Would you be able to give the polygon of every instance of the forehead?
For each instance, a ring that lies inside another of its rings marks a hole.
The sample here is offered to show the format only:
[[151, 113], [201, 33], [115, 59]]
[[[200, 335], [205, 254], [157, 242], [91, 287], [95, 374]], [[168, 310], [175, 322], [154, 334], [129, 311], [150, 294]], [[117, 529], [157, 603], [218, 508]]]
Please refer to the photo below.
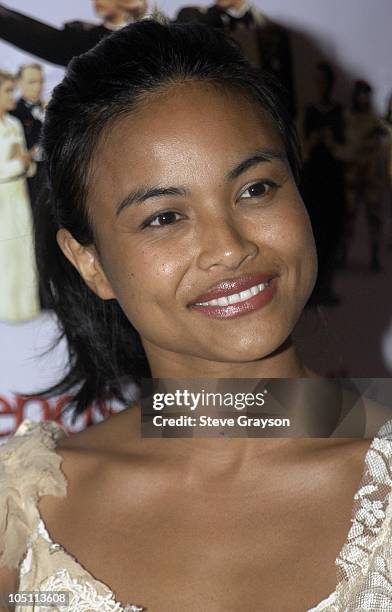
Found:
[[[236, 148], [243, 142], [245, 148], [250, 142], [263, 141], [283, 150], [281, 138], [270, 117], [261, 107], [236, 90], [224, 89], [213, 84], [185, 83], [148, 96], [129, 114], [115, 120], [104, 132], [95, 153], [95, 162], [108, 161], [113, 157], [132, 157], [135, 164], [139, 158], [147, 161], [150, 156], [168, 156], [171, 152], [191, 149], [198, 146], [215, 151], [218, 161], [231, 149]], [[217, 139], [211, 138], [212, 131]], [[222, 150], [222, 143], [228, 146]]]
[[35, 67], [29, 67], [24, 69], [21, 75], [21, 79], [30, 79], [34, 78], [34, 79], [38, 78], [42, 76], [42, 74], [41, 70]]
[[250, 101], [241, 93], [210, 84], [186, 83], [149, 96], [132, 112], [118, 119], [106, 129], [96, 149], [92, 162], [92, 179], [89, 194], [106, 188], [111, 183], [114, 190], [125, 189], [132, 183], [172, 181], [182, 183], [186, 180], [197, 182], [213, 175], [215, 179], [256, 149], [263, 148], [284, 151], [281, 139], [269, 116], [255, 103]]

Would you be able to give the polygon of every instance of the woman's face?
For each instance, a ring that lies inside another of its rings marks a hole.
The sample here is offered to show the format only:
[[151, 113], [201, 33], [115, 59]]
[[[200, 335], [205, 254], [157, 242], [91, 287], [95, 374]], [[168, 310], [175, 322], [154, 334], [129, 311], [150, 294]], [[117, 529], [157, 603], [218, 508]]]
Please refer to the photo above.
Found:
[[118, 0], [118, 5], [121, 10], [128, 11], [132, 13], [136, 11], [142, 13], [146, 11], [147, 9], [147, 0]]
[[18, 86], [23, 97], [27, 100], [31, 102], [36, 102], [40, 101], [42, 95], [42, 91], [44, 83], [43, 73], [40, 69], [33, 67], [26, 67], [23, 71], [21, 77], [18, 82]]
[[[177, 355], [198, 357], [213, 362], [246, 362], [267, 356], [280, 347], [293, 330], [315, 282], [316, 260], [313, 237], [309, 221], [286, 159], [283, 145], [269, 118], [256, 106], [237, 93], [225, 91], [211, 85], [190, 83], [172, 87], [169, 91], [151, 97], [131, 114], [118, 120], [102, 140], [95, 155], [87, 205], [92, 219], [104, 281], [92, 285], [102, 297], [115, 297], [140, 335], [147, 354], [167, 358]], [[232, 301], [230, 305], [210, 304], [220, 296]]]
[[15, 83], [11, 80], [7, 80], [0, 84], [0, 112], [7, 112], [13, 110], [16, 106], [14, 94], [15, 90]]
[[108, 17], [115, 13], [117, 8], [117, 0], [94, 0], [94, 8], [95, 12], [99, 17], [103, 18]]

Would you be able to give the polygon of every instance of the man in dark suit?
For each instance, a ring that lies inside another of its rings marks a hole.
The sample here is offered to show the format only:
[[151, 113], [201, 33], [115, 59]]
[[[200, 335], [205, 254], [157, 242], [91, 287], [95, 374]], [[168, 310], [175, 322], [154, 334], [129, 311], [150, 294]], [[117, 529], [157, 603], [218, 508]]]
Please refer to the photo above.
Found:
[[129, 14], [119, 4], [118, 0], [94, 0], [96, 14], [102, 19], [102, 23], [97, 25], [82, 21], [66, 22], [61, 30], [0, 5], [0, 38], [14, 45], [20, 49], [37, 56], [49, 62], [63, 66], [67, 65], [73, 56], [86, 52], [101, 40], [105, 36], [125, 25], [128, 21]]
[[44, 118], [44, 105], [42, 101], [42, 93], [44, 78], [42, 68], [38, 63], [21, 65], [17, 75], [17, 83], [21, 96], [17, 103], [15, 110], [11, 111], [11, 114], [18, 118], [22, 124], [24, 131], [27, 147], [37, 165], [37, 170], [35, 175], [28, 179], [28, 185], [33, 214], [42, 176], [41, 164], [42, 160], [42, 154], [39, 142], [41, 130]]
[[274, 75], [283, 87], [287, 95], [287, 103], [292, 115], [295, 115], [296, 106], [293, 76], [291, 47], [288, 32], [256, 9], [245, 0], [216, 0], [215, 4], [207, 9], [195, 6], [181, 8], [175, 20], [180, 23], [196, 21], [216, 28], [223, 29], [238, 43], [244, 55], [255, 66]]

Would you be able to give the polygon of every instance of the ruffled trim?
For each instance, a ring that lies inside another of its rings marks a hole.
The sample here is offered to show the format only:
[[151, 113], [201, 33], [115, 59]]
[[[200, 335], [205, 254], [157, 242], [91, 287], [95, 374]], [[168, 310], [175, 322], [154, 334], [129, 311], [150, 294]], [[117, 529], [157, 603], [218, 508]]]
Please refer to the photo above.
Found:
[[66, 609], [69, 612], [123, 612], [124, 610], [120, 603], [115, 601], [114, 595], [109, 589], [105, 589], [105, 595], [99, 594], [93, 584], [84, 579], [82, 581], [75, 577], [71, 577], [67, 569], [61, 569], [40, 584], [40, 591], [48, 591], [52, 592], [65, 591], [69, 593], [69, 601], [66, 606], [59, 606], [60, 610]]
[[59, 570], [40, 584], [39, 590], [53, 592], [67, 592], [69, 596], [69, 600], [66, 606], [58, 606], [58, 611], [73, 612], [142, 612], [146, 610], [144, 607], [130, 603], [123, 607], [121, 603], [115, 600], [115, 595], [105, 584], [99, 583], [103, 594], [98, 592], [93, 583], [83, 578], [71, 576], [68, 570], [63, 568]]
[[36, 423], [26, 419], [20, 426], [13, 437], [6, 443], [0, 447], [0, 566], [6, 566], [10, 568], [17, 568], [25, 555], [29, 539], [36, 530], [40, 517], [37, 505], [38, 499], [43, 495], [66, 496], [67, 484], [65, 477], [60, 468], [62, 458], [55, 450], [56, 442], [67, 434], [61, 426], [54, 422], [49, 422]]

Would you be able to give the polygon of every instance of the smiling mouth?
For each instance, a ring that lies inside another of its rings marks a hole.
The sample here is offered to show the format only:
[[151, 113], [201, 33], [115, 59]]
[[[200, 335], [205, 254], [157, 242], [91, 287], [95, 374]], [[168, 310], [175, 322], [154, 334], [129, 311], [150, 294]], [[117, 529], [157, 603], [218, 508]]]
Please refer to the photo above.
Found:
[[232, 294], [208, 301], [196, 303], [195, 306], [227, 306], [233, 304], [241, 303], [246, 301], [262, 292], [265, 288], [269, 286], [271, 281], [266, 282], [257, 284], [241, 292]]
[[277, 290], [279, 277], [274, 276], [261, 283], [254, 284], [247, 288], [237, 293], [230, 293], [226, 290], [226, 295], [221, 295], [208, 300], [195, 302], [189, 305], [191, 309], [211, 318], [220, 319], [236, 318], [261, 309], [271, 302]]

